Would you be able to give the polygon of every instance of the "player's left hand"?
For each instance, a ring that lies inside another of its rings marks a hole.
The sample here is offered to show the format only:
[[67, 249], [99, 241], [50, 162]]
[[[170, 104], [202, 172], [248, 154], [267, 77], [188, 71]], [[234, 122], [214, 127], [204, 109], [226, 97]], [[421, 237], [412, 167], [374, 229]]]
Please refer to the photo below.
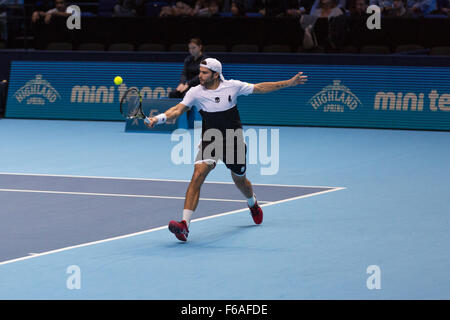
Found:
[[307, 80], [308, 76], [304, 75], [303, 76], [303, 72], [299, 72], [299, 73], [294, 76], [294, 77], [290, 79], [291, 83], [291, 86], [295, 86], [300, 84], [304, 84]]

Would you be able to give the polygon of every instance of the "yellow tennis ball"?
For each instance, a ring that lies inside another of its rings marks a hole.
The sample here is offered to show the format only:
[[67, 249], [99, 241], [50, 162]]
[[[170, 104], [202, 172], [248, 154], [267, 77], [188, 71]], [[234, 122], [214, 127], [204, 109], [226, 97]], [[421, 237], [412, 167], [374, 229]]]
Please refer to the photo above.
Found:
[[118, 85], [122, 84], [123, 80], [120, 76], [116, 76], [114, 79], [114, 83], [117, 85]]

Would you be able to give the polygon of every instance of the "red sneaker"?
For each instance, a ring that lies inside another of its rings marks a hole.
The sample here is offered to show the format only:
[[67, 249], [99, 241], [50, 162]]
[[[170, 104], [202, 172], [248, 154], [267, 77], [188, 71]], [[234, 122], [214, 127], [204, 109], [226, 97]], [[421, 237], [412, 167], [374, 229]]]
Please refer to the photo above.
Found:
[[263, 220], [263, 212], [262, 210], [256, 201], [253, 207], [249, 207], [250, 211], [251, 211], [251, 215], [256, 225], [257, 224], [261, 224]]
[[174, 233], [178, 240], [179, 239], [181, 241], [187, 241], [187, 239], [189, 232], [186, 221], [185, 220], [179, 221], [181, 222], [173, 221], [174, 220], [170, 221], [168, 227], [171, 232]]

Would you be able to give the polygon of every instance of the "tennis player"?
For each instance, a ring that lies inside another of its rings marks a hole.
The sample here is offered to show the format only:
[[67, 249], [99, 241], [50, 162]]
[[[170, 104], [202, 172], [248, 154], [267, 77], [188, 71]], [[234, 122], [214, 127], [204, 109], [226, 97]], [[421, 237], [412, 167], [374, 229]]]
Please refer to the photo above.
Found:
[[186, 193], [182, 221], [169, 221], [169, 229], [180, 241], [186, 241], [189, 233], [189, 226], [192, 216], [198, 205], [201, 187], [210, 171], [214, 169], [218, 160], [222, 160], [230, 171], [234, 183], [247, 200], [251, 215], [255, 224], [261, 224], [263, 220], [263, 212], [257, 202], [251, 182], [246, 178], [246, 154], [247, 148], [244, 141], [239, 113], [236, 105], [238, 96], [243, 95], [268, 93], [284, 88], [304, 84], [308, 78], [300, 72], [290, 79], [276, 82], [265, 82], [252, 84], [236, 80], [225, 80], [222, 74], [222, 65], [217, 59], [208, 58], [200, 62], [199, 80], [201, 84], [189, 89], [180, 103], [155, 117], [148, 118], [147, 126], [152, 127], [157, 124], [165, 123], [169, 119], [177, 118], [184, 112], [196, 106], [202, 117], [202, 137], [196, 157], [194, 167], [194, 172]]

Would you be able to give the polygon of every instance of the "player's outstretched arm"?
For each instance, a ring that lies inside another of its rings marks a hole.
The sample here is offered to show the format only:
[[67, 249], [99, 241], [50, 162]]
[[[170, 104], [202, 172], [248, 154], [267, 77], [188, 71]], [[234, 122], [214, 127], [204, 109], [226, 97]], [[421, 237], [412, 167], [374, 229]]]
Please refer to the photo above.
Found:
[[253, 93], [261, 94], [270, 92], [282, 89], [283, 88], [289, 87], [296, 86], [300, 84], [304, 84], [307, 80], [307, 76], [303, 75], [303, 72], [300, 72], [297, 74], [292, 78], [288, 80], [281, 81], [275, 82], [265, 82], [259, 83], [254, 85], [254, 89]]
[[154, 117], [148, 118], [148, 122], [145, 122], [146, 126], [150, 127], [151, 129], [156, 124], [164, 123], [168, 120], [174, 119], [177, 118], [184, 112], [188, 109], [187, 106], [184, 105], [180, 103], [172, 107], [163, 113], [160, 114]]

